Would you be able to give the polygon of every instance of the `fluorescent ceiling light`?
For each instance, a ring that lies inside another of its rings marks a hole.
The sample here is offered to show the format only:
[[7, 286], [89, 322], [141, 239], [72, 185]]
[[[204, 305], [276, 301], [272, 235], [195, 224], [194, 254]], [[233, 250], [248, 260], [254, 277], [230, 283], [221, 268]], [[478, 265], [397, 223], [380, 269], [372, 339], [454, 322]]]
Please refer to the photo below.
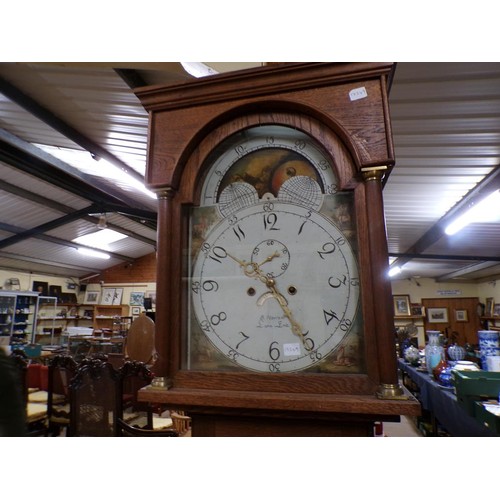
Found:
[[462, 229], [472, 223], [483, 223], [500, 221], [500, 190], [496, 190], [485, 198], [473, 206], [466, 212], [456, 219], [445, 228], [445, 232], [447, 235], [451, 235], [455, 234]]
[[182, 65], [186, 72], [193, 76], [197, 78], [203, 77], [215, 74], [218, 74], [218, 72], [209, 66], [203, 63], [199, 62], [181, 62], [180, 64]]
[[388, 276], [391, 277], [392, 277], [400, 273], [401, 273], [401, 269], [399, 266], [395, 266], [395, 267], [390, 268], [388, 272]]
[[77, 248], [77, 251], [83, 255], [91, 257], [94, 257], [104, 259], [110, 259], [110, 255], [99, 251], [86, 248]]
[[91, 247], [96, 248], [103, 250], [110, 250], [109, 246], [110, 244], [125, 238], [128, 236], [110, 229], [104, 229], [91, 233], [85, 235], [71, 240], [76, 243]]
[[126, 173], [120, 168], [103, 159], [96, 160], [86, 151], [76, 150], [51, 146], [42, 144], [34, 144], [34, 145], [79, 170], [84, 173], [94, 176], [101, 177], [116, 181], [116, 183], [139, 191], [154, 199], [157, 199], [156, 194], [148, 190], [140, 181]]

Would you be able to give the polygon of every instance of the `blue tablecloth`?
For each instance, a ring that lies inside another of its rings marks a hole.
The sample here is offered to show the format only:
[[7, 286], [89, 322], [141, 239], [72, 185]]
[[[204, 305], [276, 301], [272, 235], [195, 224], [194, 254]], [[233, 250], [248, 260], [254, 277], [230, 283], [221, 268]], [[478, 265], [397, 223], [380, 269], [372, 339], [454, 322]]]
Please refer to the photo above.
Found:
[[425, 372], [420, 371], [399, 358], [398, 362], [399, 368], [406, 373], [413, 382], [418, 385], [420, 393], [418, 397], [423, 409], [430, 411], [441, 425], [453, 436], [458, 437], [494, 437], [496, 435], [474, 418], [468, 414], [459, 404], [453, 390], [449, 389], [443, 389]]

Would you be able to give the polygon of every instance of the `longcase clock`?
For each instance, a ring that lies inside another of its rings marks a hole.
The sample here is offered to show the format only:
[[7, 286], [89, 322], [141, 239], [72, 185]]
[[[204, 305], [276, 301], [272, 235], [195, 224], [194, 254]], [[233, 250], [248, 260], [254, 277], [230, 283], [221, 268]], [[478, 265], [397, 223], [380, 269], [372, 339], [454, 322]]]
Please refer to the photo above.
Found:
[[401, 414], [418, 414], [419, 403], [406, 397], [398, 384], [391, 291], [386, 275], [388, 262], [382, 198], [382, 181], [394, 164], [387, 95], [392, 64], [337, 64], [315, 63], [272, 66], [214, 76], [178, 85], [137, 89], [136, 93], [150, 114], [149, 154], [146, 183], [159, 194], [156, 338], [159, 357], [153, 371], [171, 380], [169, 389], [144, 389], [140, 397], [144, 400], [186, 410], [193, 419], [193, 435], [371, 435], [375, 420], [397, 420]]

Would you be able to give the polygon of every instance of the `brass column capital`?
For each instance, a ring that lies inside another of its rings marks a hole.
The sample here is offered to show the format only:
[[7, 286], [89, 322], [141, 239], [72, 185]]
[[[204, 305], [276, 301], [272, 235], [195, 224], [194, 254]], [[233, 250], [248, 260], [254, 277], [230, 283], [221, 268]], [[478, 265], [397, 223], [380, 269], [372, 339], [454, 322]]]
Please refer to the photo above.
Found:
[[171, 199], [173, 198], [175, 194], [175, 190], [171, 187], [166, 187], [155, 191], [156, 195], [159, 200]]
[[371, 181], [382, 181], [383, 178], [388, 168], [387, 166], [377, 166], [375, 167], [370, 167], [362, 168], [361, 171], [364, 182]]

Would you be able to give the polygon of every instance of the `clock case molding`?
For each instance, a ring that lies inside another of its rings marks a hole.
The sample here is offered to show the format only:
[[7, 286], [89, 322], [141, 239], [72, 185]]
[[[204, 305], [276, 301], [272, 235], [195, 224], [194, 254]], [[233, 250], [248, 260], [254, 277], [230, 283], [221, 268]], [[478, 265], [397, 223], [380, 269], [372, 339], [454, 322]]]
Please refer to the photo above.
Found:
[[[419, 403], [404, 394], [398, 383], [393, 317], [392, 293], [387, 275], [388, 259], [381, 186], [395, 164], [388, 104], [387, 89], [394, 67], [392, 63], [297, 63], [271, 66], [212, 76], [179, 85], [146, 87], [134, 90], [150, 117], [146, 183], [158, 196], [157, 302], [162, 305], [156, 311], [156, 346], [159, 356], [154, 368], [155, 375], [170, 378], [172, 387], [167, 390], [144, 390], [140, 399], [186, 409], [193, 417], [193, 435], [216, 434], [216, 422], [225, 422], [227, 432], [234, 419], [258, 416], [272, 426], [273, 417], [314, 418], [346, 426], [346, 422], [360, 421], [367, 431], [374, 420], [397, 420], [401, 414], [418, 415]], [[232, 134], [258, 124], [284, 125], [301, 130], [320, 143], [331, 156], [336, 167], [340, 190], [354, 190], [359, 240], [359, 264], [362, 293], [366, 371], [362, 374], [323, 374], [309, 373], [271, 374], [248, 372], [197, 372], [182, 369], [182, 345], [187, 292], [182, 282], [187, 233], [187, 213], [189, 207], [198, 203], [204, 173], [202, 167], [214, 148]], [[361, 98], [350, 98], [350, 93], [359, 89], [367, 95]]]

